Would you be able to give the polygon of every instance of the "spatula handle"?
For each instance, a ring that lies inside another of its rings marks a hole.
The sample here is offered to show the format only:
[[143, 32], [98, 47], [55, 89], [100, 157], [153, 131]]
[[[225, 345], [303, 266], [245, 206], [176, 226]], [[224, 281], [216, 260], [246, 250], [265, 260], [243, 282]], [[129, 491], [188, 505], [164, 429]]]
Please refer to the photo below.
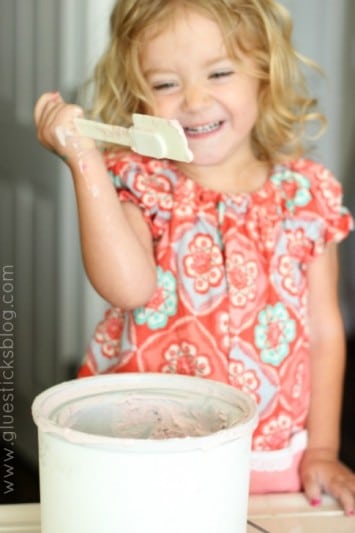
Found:
[[80, 118], [75, 118], [75, 124], [80, 134], [81, 135], [101, 141], [118, 144], [126, 146], [131, 146], [132, 140], [129, 129], [123, 127], [111, 125]]

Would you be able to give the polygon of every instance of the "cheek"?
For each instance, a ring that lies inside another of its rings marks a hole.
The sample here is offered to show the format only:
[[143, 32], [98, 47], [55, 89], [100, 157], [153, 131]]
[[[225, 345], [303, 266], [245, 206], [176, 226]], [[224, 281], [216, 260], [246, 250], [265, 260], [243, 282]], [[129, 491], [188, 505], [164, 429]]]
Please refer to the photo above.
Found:
[[261, 91], [260, 87], [260, 83], [257, 81], [253, 82], [255, 83], [250, 83], [248, 84], [248, 88], [246, 90], [249, 95], [249, 97], [251, 104], [258, 108], [259, 104], [260, 96], [260, 91]]
[[154, 109], [155, 107], [155, 100], [154, 95], [151, 90], [146, 88], [145, 93], [145, 100], [141, 100], [141, 104], [139, 112], [150, 115], [155, 115]]
[[250, 117], [250, 119], [254, 119], [258, 116], [259, 102], [259, 95], [258, 90], [255, 86], [248, 85], [244, 89], [235, 100], [240, 102], [237, 104], [237, 108], [245, 114], [245, 115]]
[[152, 114], [163, 118], [170, 119], [176, 118], [176, 115], [178, 108], [177, 100], [170, 95], [165, 97], [159, 96], [155, 97], [152, 110]]

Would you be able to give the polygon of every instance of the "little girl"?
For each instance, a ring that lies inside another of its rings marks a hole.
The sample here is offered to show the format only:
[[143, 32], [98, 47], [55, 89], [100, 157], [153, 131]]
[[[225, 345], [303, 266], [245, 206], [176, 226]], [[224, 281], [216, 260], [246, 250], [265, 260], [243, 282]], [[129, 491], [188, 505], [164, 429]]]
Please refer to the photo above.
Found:
[[191, 164], [149, 158], [111, 147], [101, 153], [92, 140], [78, 136], [73, 119], [83, 113], [79, 107], [66, 104], [58, 93], [44, 94], [37, 103], [34, 115], [41, 143], [64, 158], [72, 173], [77, 197], [83, 258], [88, 277], [97, 291], [112, 305], [95, 331], [79, 376], [118, 372], [160, 372], [188, 374], [226, 382], [252, 395], [258, 404], [260, 420], [253, 438], [251, 493], [304, 490], [313, 506], [320, 503], [323, 490], [337, 498], [347, 514], [354, 514], [355, 475], [337, 460], [344, 360], [344, 332], [337, 299], [338, 272], [336, 246], [352, 228], [352, 217], [341, 204], [341, 187], [329, 171], [320, 164], [305, 158], [304, 135], [308, 124], [323, 117], [314, 111], [316, 102], [308, 96], [301, 72], [300, 59], [291, 44], [291, 22], [285, 10], [273, 0], [119, 0], [111, 15], [111, 41], [95, 72], [96, 89], [92, 114], [106, 122], [129, 126], [132, 113], [140, 112], [180, 121], [194, 157]]

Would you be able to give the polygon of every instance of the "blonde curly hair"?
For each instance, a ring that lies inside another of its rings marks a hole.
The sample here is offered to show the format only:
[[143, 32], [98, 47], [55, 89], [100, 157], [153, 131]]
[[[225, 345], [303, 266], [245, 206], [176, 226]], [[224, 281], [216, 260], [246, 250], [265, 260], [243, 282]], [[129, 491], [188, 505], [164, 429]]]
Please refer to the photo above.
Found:
[[132, 112], [144, 113], [151, 108], [151, 91], [142, 73], [140, 58], [146, 40], [158, 34], [180, 15], [182, 10], [193, 10], [208, 17], [217, 23], [225, 40], [226, 49], [232, 58], [237, 59], [240, 52], [253, 59], [256, 66], [254, 73], [260, 80], [259, 105], [259, 115], [252, 132], [252, 144], [255, 155], [259, 160], [274, 163], [303, 156], [307, 150], [307, 126], [314, 121], [319, 123], [321, 132], [326, 122], [324, 115], [317, 111], [317, 100], [309, 95], [302, 68], [302, 64], [318, 70], [316, 64], [297, 53], [292, 44], [292, 21], [286, 9], [274, 0], [117, 0], [110, 17], [110, 40], [107, 48], [95, 69], [92, 80], [94, 89], [90, 116], [111, 124], [130, 125]]

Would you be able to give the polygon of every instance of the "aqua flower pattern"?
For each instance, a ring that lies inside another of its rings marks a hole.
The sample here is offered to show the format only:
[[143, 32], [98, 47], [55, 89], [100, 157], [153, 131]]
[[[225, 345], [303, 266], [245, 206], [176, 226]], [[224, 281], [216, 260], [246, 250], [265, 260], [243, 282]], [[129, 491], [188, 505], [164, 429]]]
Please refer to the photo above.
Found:
[[108, 173], [114, 186], [114, 187], [118, 189], [118, 188], [122, 187], [122, 183], [120, 177], [114, 173], [110, 170]]
[[271, 178], [274, 183], [281, 186], [287, 199], [286, 202], [286, 207], [293, 213], [296, 207], [305, 207], [310, 202], [312, 197], [310, 192], [311, 184], [308, 178], [298, 173], [287, 170], [282, 172], [276, 173]]
[[255, 328], [255, 343], [261, 352], [261, 358], [265, 363], [269, 363], [275, 366], [279, 366], [282, 362], [290, 353], [290, 343], [295, 340], [296, 332], [296, 324], [294, 320], [290, 318], [285, 305], [279, 302], [275, 306], [269, 305], [259, 313], [258, 318], [259, 323]]
[[177, 306], [176, 279], [170, 271], [164, 272], [159, 266], [157, 269], [158, 286], [153, 296], [146, 306], [134, 310], [134, 319], [137, 325], [141, 325], [146, 324], [149, 329], [155, 330], [163, 328], [167, 325], [168, 319], [176, 314]]

